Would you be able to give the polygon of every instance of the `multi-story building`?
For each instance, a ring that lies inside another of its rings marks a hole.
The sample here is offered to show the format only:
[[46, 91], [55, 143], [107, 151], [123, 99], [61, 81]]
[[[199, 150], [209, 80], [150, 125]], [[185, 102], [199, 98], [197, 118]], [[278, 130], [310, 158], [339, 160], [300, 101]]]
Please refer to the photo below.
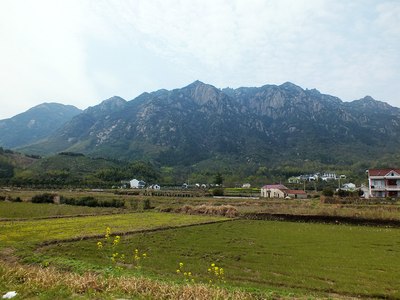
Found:
[[400, 169], [371, 169], [367, 170], [368, 174], [369, 190], [369, 197], [400, 197]]

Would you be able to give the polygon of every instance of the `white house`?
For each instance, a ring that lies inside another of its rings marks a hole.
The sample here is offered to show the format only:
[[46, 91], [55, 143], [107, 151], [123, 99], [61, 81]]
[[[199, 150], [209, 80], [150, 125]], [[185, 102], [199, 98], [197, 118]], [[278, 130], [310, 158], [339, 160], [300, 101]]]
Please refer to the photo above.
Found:
[[149, 189], [158, 190], [162, 189], [161, 188], [160, 185], [156, 184], [154, 184], [150, 186]]
[[400, 169], [367, 169], [368, 174], [369, 192], [369, 196], [374, 197], [400, 197]]
[[321, 177], [322, 180], [325, 181], [333, 180], [337, 180], [337, 176], [336, 173], [324, 173]]
[[285, 186], [281, 184], [276, 184], [272, 185], [266, 185], [261, 188], [261, 197], [270, 198], [288, 198], [303, 199], [307, 198], [307, 195], [305, 191], [301, 190], [290, 190]]
[[355, 191], [356, 189], [356, 185], [353, 183], [347, 183], [343, 184], [340, 188], [341, 190], [350, 191]]
[[130, 187], [133, 188], [144, 188], [146, 184], [144, 181], [135, 179], [131, 179], [129, 183], [130, 183]]
[[286, 192], [288, 189], [288, 188], [281, 184], [275, 184], [273, 185], [266, 185], [261, 188], [261, 197], [270, 198], [285, 198], [286, 196], [285, 190]]

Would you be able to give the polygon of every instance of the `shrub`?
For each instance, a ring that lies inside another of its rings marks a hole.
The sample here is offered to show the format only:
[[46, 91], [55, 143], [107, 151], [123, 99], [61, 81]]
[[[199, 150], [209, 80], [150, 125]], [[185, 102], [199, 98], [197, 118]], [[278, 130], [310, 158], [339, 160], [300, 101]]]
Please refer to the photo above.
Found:
[[150, 201], [149, 199], [145, 199], [143, 202], [143, 210], [147, 210], [152, 208], [151, 205]]
[[76, 200], [73, 198], [69, 198], [62, 196], [60, 196], [60, 204], [75, 205], [76, 205]]
[[55, 194], [47, 193], [42, 193], [44, 194], [39, 194], [32, 197], [31, 202], [34, 203], [54, 203], [54, 197], [56, 196]]
[[62, 196], [60, 198], [60, 204], [75, 205], [79, 206], [100, 207], [113, 207], [117, 208], [124, 207], [126, 201], [118, 199], [106, 200], [99, 200], [91, 196], [88, 196], [76, 199], [74, 198], [69, 198]]
[[10, 198], [10, 201], [15, 202], [22, 202], [22, 200], [19, 196], [15, 198]]
[[222, 196], [224, 195], [224, 191], [223, 188], [216, 188], [212, 190], [213, 197], [214, 196]]
[[323, 195], [327, 197], [332, 197], [334, 195], [334, 191], [330, 188], [325, 188], [322, 192]]

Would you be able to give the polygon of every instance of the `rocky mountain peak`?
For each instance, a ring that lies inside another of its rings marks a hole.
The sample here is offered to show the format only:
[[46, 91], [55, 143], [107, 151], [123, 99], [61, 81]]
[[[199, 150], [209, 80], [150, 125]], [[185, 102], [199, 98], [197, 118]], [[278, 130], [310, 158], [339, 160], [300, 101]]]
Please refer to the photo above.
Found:
[[124, 108], [127, 103], [127, 101], [122, 98], [118, 96], [114, 96], [112, 97], [107, 99], [103, 101], [98, 105], [91, 107], [87, 108], [85, 112], [90, 112], [90, 113], [98, 111], [105, 112], [110, 112], [119, 110], [123, 108]]
[[221, 91], [213, 86], [208, 84], [206, 84], [198, 80], [195, 81], [184, 88], [182, 89], [184, 93], [186, 93], [188, 97], [192, 98], [195, 102], [201, 105], [202, 105], [208, 102], [215, 102], [219, 97], [221, 93]]
[[290, 82], [286, 82], [282, 84], [279, 87], [286, 90], [293, 90], [299, 92], [303, 92], [304, 90], [300, 87]]
[[382, 110], [383, 111], [390, 111], [392, 112], [397, 111], [400, 109], [390, 106], [388, 103], [377, 100], [376, 100], [372, 97], [368, 95], [360, 99], [352, 101], [349, 105], [360, 109], [365, 109], [377, 112], [378, 111]]
[[371, 102], [372, 101], [376, 101], [374, 98], [368, 95], [360, 99], [362, 101], [367, 101]]
[[0, 120], [0, 147], [12, 148], [30, 144], [50, 135], [63, 125], [81, 112], [81, 110], [71, 105], [65, 105], [57, 103], [42, 103], [32, 108], [9, 119]]

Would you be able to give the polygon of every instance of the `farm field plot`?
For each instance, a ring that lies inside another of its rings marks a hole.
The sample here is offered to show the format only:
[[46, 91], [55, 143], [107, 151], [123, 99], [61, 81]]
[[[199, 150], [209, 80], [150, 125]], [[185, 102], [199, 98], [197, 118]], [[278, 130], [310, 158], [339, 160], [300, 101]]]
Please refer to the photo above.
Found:
[[[271, 288], [296, 291], [311, 295], [328, 295], [332, 293], [346, 296], [380, 298], [399, 298], [400, 229], [357, 226], [260, 221], [237, 220], [229, 222], [174, 229], [158, 232], [141, 233], [123, 237], [118, 249], [119, 253], [132, 253], [133, 248], [148, 253], [149, 257], [143, 265], [141, 272], [150, 276], [156, 276], [169, 280], [181, 280], [182, 274], [175, 273], [181, 261], [186, 271], [199, 281], [207, 281], [210, 275], [207, 269], [212, 262], [224, 269], [226, 285], [267, 290]], [[44, 247], [40, 254], [50, 259], [67, 259], [72, 257], [76, 260], [105, 268], [110, 264], [95, 246], [97, 239]]]
[[46, 204], [9, 202], [0, 202], [0, 219], [22, 219], [54, 217], [68, 216], [81, 215], [92, 215], [103, 214], [120, 213], [124, 210], [115, 208], [94, 207], [63, 205]]
[[222, 220], [226, 218], [206, 216], [194, 216], [178, 214], [166, 214], [149, 212], [141, 213], [106, 215], [82, 217], [76, 217], [55, 219], [16, 221], [4, 221], [0, 222], [0, 249], [8, 247], [14, 248], [18, 252], [23, 252], [29, 257], [29, 251], [33, 249], [40, 243], [75, 238], [81, 238], [101, 234], [108, 225], [113, 228], [115, 232], [124, 232], [138, 230], [151, 229], [172, 226], [179, 226]]

